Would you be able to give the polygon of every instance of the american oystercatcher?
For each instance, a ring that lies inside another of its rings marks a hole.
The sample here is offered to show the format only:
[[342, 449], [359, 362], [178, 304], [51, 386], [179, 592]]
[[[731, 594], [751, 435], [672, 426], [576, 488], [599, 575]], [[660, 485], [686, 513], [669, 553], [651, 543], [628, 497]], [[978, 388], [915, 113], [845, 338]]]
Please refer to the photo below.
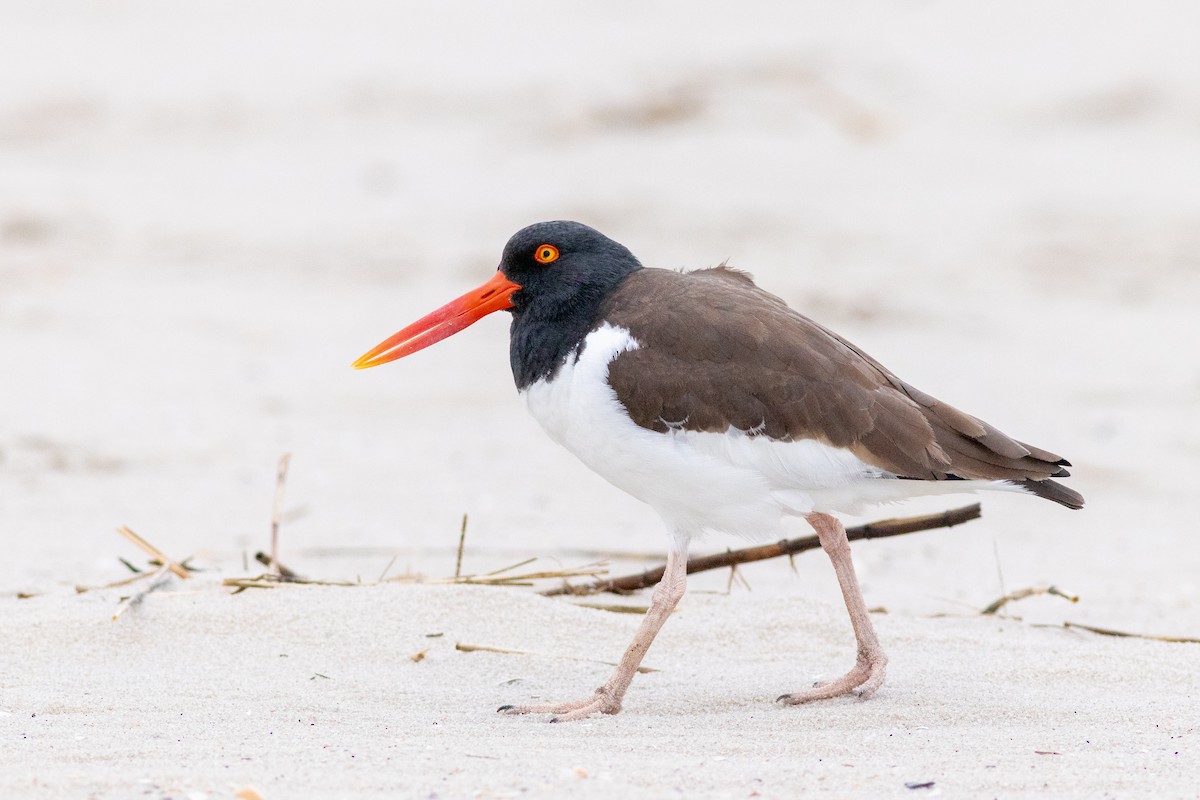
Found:
[[666, 568], [642, 623], [611, 678], [589, 698], [560, 704], [500, 707], [508, 714], [549, 713], [559, 722], [619, 711], [638, 664], [685, 591], [687, 551], [691, 538], [715, 531], [754, 538], [782, 538], [785, 516], [802, 516], [815, 530], [834, 567], [857, 641], [856, 665], [840, 679], [778, 698], [789, 705], [848, 694], [871, 695], [884, 681], [886, 661], [857, 581], [844, 528], [835, 516], [918, 495], [994, 489], [1019, 490], [1078, 510], [1083, 496], [1052, 479], [1067, 476], [1069, 463], [1054, 453], [1014, 440], [994, 427], [908, 385], [854, 345], [757, 287], [748, 274], [723, 266], [686, 272], [644, 267], [627, 248], [582, 223], [557, 221], [530, 225], [508, 240], [494, 278], [395, 334], [354, 362], [365, 369], [410, 355], [499, 310], [511, 311], [510, 361], [517, 388], [545, 431], [605, 479], [655, 508], [668, 527], [670, 543]]

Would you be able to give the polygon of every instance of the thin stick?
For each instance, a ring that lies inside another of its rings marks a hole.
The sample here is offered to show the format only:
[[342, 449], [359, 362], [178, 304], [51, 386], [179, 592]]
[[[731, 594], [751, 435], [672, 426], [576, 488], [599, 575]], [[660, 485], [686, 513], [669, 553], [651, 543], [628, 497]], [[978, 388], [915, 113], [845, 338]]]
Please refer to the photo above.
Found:
[[274, 588], [286, 584], [315, 585], [325, 586], [354, 587], [366, 585], [361, 583], [341, 581], [331, 581], [299, 578], [287, 579], [273, 573], [267, 573], [254, 577], [244, 577], [226, 578], [222, 580], [222, 585], [236, 588], [234, 595], [248, 588]]
[[[522, 650], [501, 648], [483, 645], [478, 645], [456, 642], [455, 649], [462, 652], [486, 652], [502, 654], [528, 655], [549, 658], [557, 658], [611, 666], [619, 666], [616, 662], [606, 661], [566, 655], [554, 655]], [[660, 671], [652, 667], [639, 666], [636, 672], [644, 674]]]
[[91, 591], [118, 588], [142, 581], [156, 573], [153, 572], [139, 572], [138, 574], [102, 585], [96, 586], [76, 585], [75, 590], [77, 594], [81, 594]]
[[398, 553], [391, 558], [381, 573], [376, 583], [382, 583], [398, 557]]
[[999, 552], [997, 540], [993, 538], [993, 550], [999, 583], [999, 588], [1002, 595], [1008, 595], [1007, 591]]
[[491, 572], [485, 573], [483, 577], [489, 577], [499, 575], [529, 564], [537, 560], [536, 556], [524, 560], [515, 564], [498, 569]]
[[630, 606], [611, 604], [575, 603], [577, 607], [599, 610], [613, 613], [645, 615], [649, 610], [649, 606]]
[[274, 574], [284, 581], [295, 581], [300, 579], [300, 575], [262, 551], [257, 551], [254, 557], [256, 561], [272, 570]]
[[465, 511], [462, 517], [460, 533], [460, 539], [458, 545], [454, 578], [459, 578], [461, 574], [461, 568], [463, 556], [468, 519], [468, 515]]
[[279, 571], [278, 548], [278, 539], [283, 502], [285, 484], [290, 460], [290, 453], [284, 453], [279, 460], [271, 521], [271, 546], [270, 555], [273, 568]]
[[154, 572], [149, 574], [150, 581], [138, 591], [121, 601], [116, 611], [112, 616], [112, 620], [116, 621], [125, 611], [141, 602], [147, 594], [164, 585], [169, 581], [172, 572], [170, 563], [165, 561], [162, 566]]
[[[981, 506], [977, 503], [971, 505], [934, 514], [884, 520], [846, 529], [847, 539], [851, 541], [889, 537], [921, 531], [953, 526], [980, 518]], [[816, 535], [780, 541], [774, 544], [740, 549], [689, 559], [686, 570], [690, 574], [788, 555], [819, 548], [821, 543]], [[665, 566], [621, 577], [602, 580], [580, 586], [565, 585], [546, 590], [542, 594], [552, 596], [569, 594], [584, 595], [605, 592], [628, 592], [654, 586], [661, 580]]]
[[126, 526], [117, 527], [117, 532], [134, 544], [156, 559], [178, 577], [187, 579], [191, 577], [186, 569], [178, 563], [172, 560], [162, 552]]
[[[588, 577], [606, 574], [607, 570], [603, 564], [589, 564], [581, 566], [514, 574], [502, 574], [495, 572], [479, 575], [468, 575], [455, 578], [429, 579], [415, 581], [428, 584], [466, 584], [489, 585], [531, 585], [530, 581], [556, 578], [563, 579], [570, 577]], [[534, 558], [505, 569], [514, 569], [537, 560]], [[401, 577], [391, 579], [392, 582], [415, 582]]]
[[1014, 591], [1005, 595], [991, 603], [980, 612], [983, 615], [991, 615], [996, 613], [1008, 603], [1024, 599], [1032, 596], [1049, 595], [1061, 597], [1073, 603], [1079, 603], [1079, 596], [1064, 592], [1054, 585], [1046, 587], [1031, 587]]
[[[284, 567], [284, 574], [268, 573], [253, 577], [225, 578], [222, 585], [236, 588], [235, 594], [249, 588], [273, 588], [285, 584], [336, 586], [351, 586], [380, 585], [384, 583], [401, 583], [439, 585], [453, 584], [498, 586], [505, 587], [532, 586], [534, 580], [563, 579], [574, 577], [591, 577], [606, 574], [606, 569], [601, 565], [592, 564], [571, 568], [515, 574], [466, 575], [455, 578], [428, 579], [413, 575], [401, 575], [369, 583], [359, 580], [354, 582], [308, 579], [291, 572]], [[269, 557], [264, 552], [255, 556], [262, 563], [267, 564]]]
[[1101, 635], [1126, 638], [1135, 638], [1174, 643], [1195, 643], [1200, 644], [1200, 637], [1186, 637], [1164, 636], [1136, 633], [1092, 626], [1068, 621], [1062, 622], [1063, 628], [1083, 630]]

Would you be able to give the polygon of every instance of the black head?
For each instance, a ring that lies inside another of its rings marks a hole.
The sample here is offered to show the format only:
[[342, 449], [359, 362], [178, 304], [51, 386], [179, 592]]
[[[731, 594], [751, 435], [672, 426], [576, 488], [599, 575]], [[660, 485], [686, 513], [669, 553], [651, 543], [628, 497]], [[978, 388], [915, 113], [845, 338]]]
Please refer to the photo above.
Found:
[[505, 246], [499, 268], [487, 282], [397, 332], [354, 362], [356, 368], [372, 367], [410, 355], [468, 327], [483, 316], [501, 310], [510, 310], [514, 317], [510, 335], [510, 355], [515, 380], [522, 389], [541, 378], [552, 376], [598, 322], [602, 303], [628, 275], [642, 268], [628, 249], [587, 226], [575, 222], [557, 221], [534, 224], [516, 233]]
[[570, 354], [578, 349], [583, 339], [597, 324], [602, 303], [628, 275], [642, 268], [640, 262], [626, 247], [581, 223], [568, 221], [553, 221], [534, 224], [516, 233], [505, 246], [499, 269], [509, 280], [522, 287], [510, 296], [514, 318], [510, 333], [510, 358], [516, 384], [521, 390], [539, 379], [552, 377]]
[[627, 248], [590, 227], [573, 221], [552, 221], [533, 224], [519, 231], [511, 237], [504, 248], [499, 269], [521, 288], [511, 295], [512, 312], [517, 318], [527, 312], [546, 318], [573, 316], [581, 309], [595, 306], [627, 275], [641, 268], [641, 264]]

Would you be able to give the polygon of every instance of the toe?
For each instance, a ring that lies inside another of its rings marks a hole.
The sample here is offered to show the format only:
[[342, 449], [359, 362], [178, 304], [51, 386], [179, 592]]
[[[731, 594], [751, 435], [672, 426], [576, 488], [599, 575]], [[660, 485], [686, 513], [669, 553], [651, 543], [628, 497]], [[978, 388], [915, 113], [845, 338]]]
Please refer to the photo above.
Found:
[[884, 681], [886, 660], [858, 662], [850, 672], [836, 680], [819, 684], [810, 690], [782, 695], [776, 699], [777, 704], [796, 705], [851, 694], [866, 699], [873, 695]]

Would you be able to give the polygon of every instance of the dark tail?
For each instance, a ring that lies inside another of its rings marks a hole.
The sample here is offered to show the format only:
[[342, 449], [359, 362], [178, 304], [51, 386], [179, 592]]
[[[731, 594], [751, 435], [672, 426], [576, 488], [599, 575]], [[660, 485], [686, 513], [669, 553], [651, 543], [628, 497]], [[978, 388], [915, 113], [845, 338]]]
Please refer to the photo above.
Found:
[[1084, 499], [1082, 495], [1058, 482], [1050, 479], [1037, 480], [1031, 479], [1027, 479], [1019, 481], [1013, 481], [1014, 484], [1037, 496], [1050, 500], [1072, 509], [1081, 509], [1084, 505]]

